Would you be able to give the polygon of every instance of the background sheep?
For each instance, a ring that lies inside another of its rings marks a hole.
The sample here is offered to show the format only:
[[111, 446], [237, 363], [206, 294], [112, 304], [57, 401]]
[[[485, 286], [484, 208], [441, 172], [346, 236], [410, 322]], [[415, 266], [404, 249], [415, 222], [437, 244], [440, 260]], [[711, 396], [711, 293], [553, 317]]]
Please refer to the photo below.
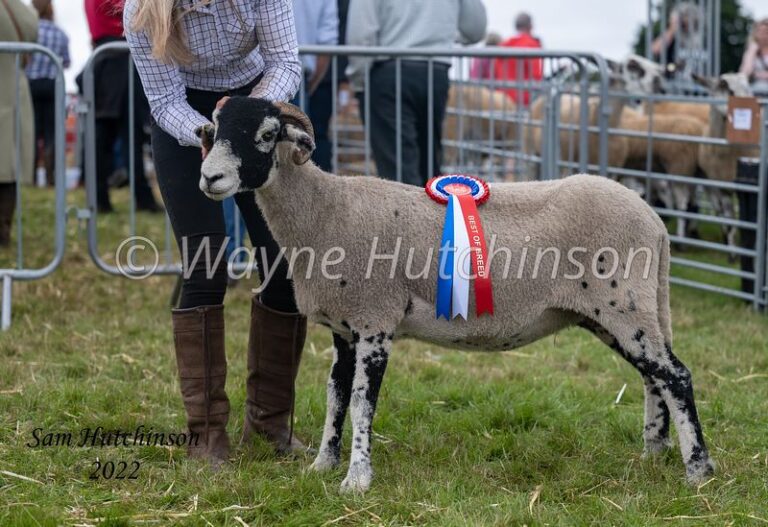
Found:
[[[593, 332], [639, 370], [645, 381], [646, 409], [644, 435], [646, 453], [654, 453], [667, 448], [670, 416], [675, 421], [689, 480], [698, 482], [713, 472], [697, 415], [689, 370], [673, 355], [668, 282], [669, 244], [665, 226], [645, 202], [632, 191], [605, 178], [581, 175], [556, 181], [492, 185], [492, 199], [483, 207], [482, 222], [493, 251], [510, 252], [503, 260], [498, 254], [488, 262], [494, 281], [495, 316], [449, 321], [435, 319], [437, 253], [445, 208], [428, 200], [422, 188], [366, 177], [343, 178], [324, 173], [309, 161], [314, 145], [309, 119], [293, 106], [246, 98], [233, 98], [214, 117], [216, 128], [206, 127], [199, 132], [210, 153], [202, 166], [201, 191], [217, 200], [251, 189], [277, 242], [293, 256], [296, 249], [310, 249], [317, 255], [344, 254], [323, 277], [311, 272], [313, 259], [291, 257], [297, 305], [310, 319], [329, 326], [348, 340], [351, 348], [342, 354], [337, 350], [328, 383], [328, 409], [321, 447], [311, 468], [323, 471], [339, 464], [343, 422], [349, 405], [353, 430], [353, 449], [342, 491], [365, 491], [371, 485], [371, 427], [378, 395], [395, 336], [419, 338], [442, 345], [469, 349], [502, 350], [519, 347], [575, 323]], [[570, 281], [558, 273], [559, 259], [538, 258], [533, 263], [524, 256], [530, 248], [565, 250], [569, 256], [566, 273], [579, 275], [573, 247], [593, 256], [594, 272]], [[648, 248], [645, 267], [626, 259], [632, 249]], [[522, 279], [504, 279], [515, 260]], [[611, 248], [619, 256], [602, 256], [602, 248]], [[403, 257], [392, 257], [402, 249]]]
[[[509, 119], [517, 110], [515, 103], [502, 92], [482, 86], [453, 83], [450, 88], [443, 131], [443, 140], [451, 142], [467, 142], [468, 146], [443, 146], [443, 165], [454, 167], [453, 172], [463, 172], [466, 166], [481, 167], [485, 173], [494, 167], [489, 166], [490, 155], [480, 149], [491, 147], [492, 136], [494, 149], [504, 149], [517, 142], [519, 125]], [[508, 173], [514, 172], [514, 163], [509, 159], [500, 160], [497, 156], [496, 161], [503, 164], [502, 180]], [[496, 179], [495, 172], [490, 179]]]
[[[652, 161], [654, 169], [669, 174], [695, 178], [698, 170], [698, 157], [699, 145], [695, 143], [650, 138], [646, 135], [642, 137], [626, 137], [628, 147], [624, 167], [645, 170], [647, 166], [649, 141], [652, 141]], [[705, 134], [705, 125], [696, 119], [683, 116], [656, 114], [652, 117], [632, 110], [627, 110], [622, 115], [620, 129], [647, 134], [671, 134], [692, 137], [699, 137]], [[690, 185], [670, 183], [672, 195], [671, 203], [675, 209], [684, 212], [688, 210], [692, 200], [693, 190]], [[677, 227], [677, 236], [685, 237], [687, 223], [684, 218], [678, 218]], [[651, 185], [657, 189], [659, 185]]]
[[[654, 122], [660, 117], [672, 120], [685, 119], [693, 119], [703, 124], [701, 136], [725, 140], [726, 130], [727, 106], [723, 104], [716, 104], [689, 102], [670, 102], [666, 101], [653, 104]], [[696, 151], [697, 167], [695, 175], [714, 180], [733, 182], [736, 178], [739, 157], [759, 157], [759, 148], [740, 144], [722, 145], [699, 144]], [[753, 95], [745, 75], [732, 73], [713, 78], [707, 78], [693, 74], [693, 79], [707, 90], [712, 98], [725, 98], [732, 96], [748, 97]], [[716, 215], [729, 218], [735, 217], [734, 195], [731, 191], [710, 187], [704, 187]], [[662, 71], [662, 67], [650, 61], [637, 59], [636, 63], [642, 76], [655, 75]], [[723, 232], [728, 245], [735, 246], [737, 228], [724, 225]], [[646, 84], [640, 85], [644, 94], [663, 93], [663, 85]], [[691, 202], [694, 196], [693, 189], [688, 185]], [[669, 173], [681, 175], [688, 174], [674, 171]], [[670, 142], [679, 146], [688, 143]]]
[[[761, 154], [759, 147], [737, 144], [721, 145], [700, 144], [698, 154], [698, 163], [707, 178], [721, 181], [734, 182], [737, 176], [738, 159], [742, 157], [757, 157]], [[748, 97], [753, 95], [747, 77], [742, 74], [724, 74], [716, 78], [693, 77], [708, 89], [713, 97], [723, 98], [731, 96]], [[710, 108], [708, 125], [705, 129], [705, 135], [714, 138], [725, 139], [728, 115], [726, 104], [714, 104]], [[714, 209], [719, 216], [735, 218], [734, 193], [726, 189], [709, 188], [708, 192]], [[723, 231], [728, 245], [735, 246], [737, 228], [723, 225]]]
[[[609, 82], [609, 90], [627, 93], [647, 93], [659, 89], [663, 84], [663, 71], [659, 68], [652, 68], [653, 63], [637, 55], [632, 55], [624, 62], [607, 61], [611, 71]], [[560, 124], [580, 126], [582, 97], [572, 94], [563, 94], [560, 99]], [[627, 137], [608, 134], [608, 166], [624, 167], [628, 151]], [[627, 111], [628, 98], [621, 97], [611, 100], [611, 110], [608, 120], [608, 125], [611, 129], [620, 127], [623, 114]], [[526, 132], [527, 151], [539, 155], [543, 152], [542, 133], [541, 127], [529, 126]], [[578, 152], [578, 133], [567, 130], [560, 130], [560, 148], [561, 156], [565, 153]], [[599, 160], [599, 134], [589, 132], [588, 145], [588, 164], [597, 164]], [[588, 99], [588, 126], [593, 127], [597, 126], [601, 100], [591, 95]], [[531, 106], [531, 120], [541, 121], [545, 119], [547, 97], [538, 97]]]

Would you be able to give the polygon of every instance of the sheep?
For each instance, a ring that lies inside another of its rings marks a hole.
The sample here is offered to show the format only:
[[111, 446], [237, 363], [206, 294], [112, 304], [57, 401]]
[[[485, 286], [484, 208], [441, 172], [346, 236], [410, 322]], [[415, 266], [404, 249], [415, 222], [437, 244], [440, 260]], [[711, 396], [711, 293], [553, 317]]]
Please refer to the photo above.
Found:
[[[581, 126], [581, 97], [573, 94], [563, 94], [560, 98], [560, 124]], [[608, 136], [608, 166], [623, 166], [626, 159], [628, 148], [626, 138], [612, 135]], [[560, 130], [560, 150], [561, 156], [572, 157], [571, 153], [578, 155], [579, 140], [578, 133], [568, 130]], [[526, 150], [536, 155], [541, 155], [543, 151], [543, 131], [541, 127], [529, 125], [526, 131]], [[599, 135], [595, 133], [588, 133], [588, 155], [587, 162], [594, 165], [599, 163]], [[614, 99], [608, 121], [608, 126], [614, 128], [618, 126], [626, 103], [625, 99]], [[531, 120], [543, 121], [545, 117], [545, 111], [546, 97], [540, 97], [535, 100], [531, 107]], [[596, 126], [599, 107], [599, 100], [591, 96], [588, 100], [588, 126]]]
[[[705, 125], [709, 124], [710, 105], [707, 103], [683, 102], [675, 101], [654, 101], [653, 106], [653, 111], [654, 115], [683, 116], [694, 119]], [[647, 113], [651, 113], [650, 103], [646, 103], [645, 110]]]
[[[637, 55], [631, 55], [622, 63], [608, 60], [610, 71], [609, 85], [611, 90], [632, 93], [645, 93], [652, 90], [658, 90], [663, 84], [663, 71], [651, 68], [653, 63]], [[560, 99], [560, 122], [564, 124], [581, 125], [581, 97], [573, 94], [563, 94]], [[623, 167], [626, 161], [628, 150], [627, 138], [622, 136], [608, 135], [608, 166]], [[615, 98], [611, 103], [611, 112], [608, 118], [608, 127], [613, 128], [619, 127], [623, 114], [628, 111], [626, 98]], [[526, 146], [528, 151], [538, 155], [543, 151], [542, 128], [529, 126], [526, 135]], [[560, 149], [561, 153], [574, 151], [577, 147], [577, 137], [569, 131], [563, 129], [560, 133]], [[588, 163], [595, 164], [599, 163], [599, 135], [591, 132], [588, 137]], [[588, 126], [597, 126], [600, 100], [596, 97], [588, 97]], [[531, 120], [544, 121], [546, 97], [539, 97], [531, 106]]]
[[[705, 126], [696, 119], [684, 116], [658, 115], [649, 116], [633, 111], [627, 111], [622, 114], [620, 128], [625, 130], [646, 133], [652, 128], [654, 134], [671, 134], [692, 137], [699, 137], [705, 134]], [[696, 143], [657, 139], [653, 139], [652, 148], [653, 161], [664, 173], [688, 177], [696, 177], [698, 169], [698, 151], [700, 146]], [[649, 137], [627, 137], [628, 148], [624, 167], [645, 170], [647, 162]], [[693, 193], [690, 185], [680, 184], [671, 184], [672, 197], [675, 208], [684, 212], [688, 210]], [[677, 224], [677, 234], [682, 237], [686, 235], [687, 223], [684, 218], [679, 218]]]
[[[488, 268], [493, 279], [494, 314], [447, 321], [435, 317], [439, 246], [445, 208], [425, 196], [424, 189], [370, 177], [341, 177], [326, 173], [309, 161], [314, 147], [312, 127], [306, 115], [291, 105], [250, 98], [232, 98], [216, 111], [213, 123], [197, 131], [209, 153], [202, 166], [199, 189], [211, 199], [222, 200], [239, 192], [252, 192], [274, 237], [290, 263], [298, 309], [311, 321], [329, 326], [349, 343], [349, 351], [336, 351], [328, 382], [328, 407], [321, 444], [311, 470], [324, 471], [339, 465], [343, 423], [349, 407], [353, 431], [353, 450], [341, 492], [364, 492], [372, 485], [371, 428], [379, 392], [395, 337], [410, 337], [453, 348], [498, 351], [520, 347], [575, 324], [595, 334], [639, 371], [645, 382], [645, 451], [649, 456], [669, 447], [669, 422], [674, 420], [689, 482], [700, 482], [715, 471], [707, 450], [695, 406], [690, 372], [673, 353], [669, 293], [669, 239], [663, 222], [636, 193], [607, 178], [579, 175], [554, 181], [491, 184], [491, 198], [480, 210], [489, 249]], [[561, 270], [559, 253], [568, 253], [568, 264]], [[322, 257], [322, 276], [316, 275], [315, 259]], [[586, 255], [592, 255], [590, 271], [586, 272]], [[514, 277], [509, 277], [510, 265], [516, 261]], [[535, 262], [526, 255], [538, 249]]]
[[[700, 144], [698, 152], [698, 163], [705, 175], [710, 179], [731, 182], [736, 181], [738, 160], [742, 157], [757, 157], [761, 154], [759, 147], [739, 144], [730, 144], [726, 146]], [[715, 78], [707, 78], [694, 75], [694, 79], [708, 89], [713, 97], [723, 98], [730, 96], [749, 97], [753, 95], [746, 75], [731, 73]], [[708, 126], [704, 129], [707, 137], [725, 139], [728, 113], [726, 104], [713, 104], [710, 109]], [[707, 188], [712, 205], [718, 215], [730, 218], [735, 216], [734, 211], [733, 192], [716, 188]], [[737, 229], [730, 226], [723, 226], [723, 232], [728, 246], [735, 246]]]
[[[450, 89], [446, 115], [443, 127], [443, 141], [480, 143], [489, 147], [489, 138], [493, 136], [494, 148], [500, 149], [518, 140], [519, 125], [508, 118], [516, 113], [516, 104], [503, 93], [483, 86], [453, 83]], [[490, 156], [486, 153], [476, 151], [474, 147], [443, 147], [444, 165], [460, 168], [463, 149], [465, 158], [463, 164], [486, 165]], [[509, 169], [514, 173], [514, 167], [510, 163]], [[460, 113], [469, 113], [469, 115], [460, 115]]]
[[[700, 144], [697, 149], [697, 177], [704, 176], [709, 179], [731, 182], [735, 181], [738, 158], [743, 157], [754, 157], [759, 155], [759, 148], [745, 145], [733, 145], [723, 146]], [[725, 138], [727, 107], [723, 105], [713, 105], [706, 103], [661, 101], [654, 103], [654, 116], [665, 115], [676, 119], [682, 115], [696, 120], [704, 125], [701, 136], [721, 139]], [[732, 73], [713, 78], [704, 77], [693, 74], [693, 79], [707, 90], [710, 96], [721, 98], [736, 96], [748, 97], [753, 95], [745, 75]], [[706, 186], [706, 190], [716, 214], [723, 217], [734, 218], [733, 192]], [[660, 65], [646, 60], [638, 60], [637, 64], [642, 76], [657, 74], [663, 69]], [[724, 226], [723, 231], [728, 246], [735, 246], [737, 228]], [[663, 93], [663, 85], [642, 85], [641, 92], [649, 94]]]

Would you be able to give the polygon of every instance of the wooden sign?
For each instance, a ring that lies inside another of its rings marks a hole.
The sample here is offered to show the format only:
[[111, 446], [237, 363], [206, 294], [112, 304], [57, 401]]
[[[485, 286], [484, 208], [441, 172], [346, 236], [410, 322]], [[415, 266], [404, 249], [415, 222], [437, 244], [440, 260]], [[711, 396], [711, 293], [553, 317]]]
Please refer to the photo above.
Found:
[[728, 114], [726, 135], [726, 139], [732, 143], [759, 144], [760, 140], [761, 114], [761, 108], [756, 97], [730, 97], [728, 101]]

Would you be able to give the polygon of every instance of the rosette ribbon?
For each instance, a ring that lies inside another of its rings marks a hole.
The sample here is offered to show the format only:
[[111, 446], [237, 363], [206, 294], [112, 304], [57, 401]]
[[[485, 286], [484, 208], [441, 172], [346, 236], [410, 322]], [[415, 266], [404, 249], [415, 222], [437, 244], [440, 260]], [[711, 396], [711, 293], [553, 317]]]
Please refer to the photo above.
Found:
[[486, 313], [492, 315], [494, 311], [492, 287], [486, 242], [477, 206], [487, 201], [490, 195], [489, 187], [486, 182], [476, 177], [459, 175], [449, 175], [433, 178], [427, 183], [426, 192], [435, 202], [447, 205], [439, 256], [436, 313], [437, 318], [445, 317], [447, 321], [457, 317], [468, 318], [469, 304], [470, 280], [474, 280], [476, 315], [479, 317]]

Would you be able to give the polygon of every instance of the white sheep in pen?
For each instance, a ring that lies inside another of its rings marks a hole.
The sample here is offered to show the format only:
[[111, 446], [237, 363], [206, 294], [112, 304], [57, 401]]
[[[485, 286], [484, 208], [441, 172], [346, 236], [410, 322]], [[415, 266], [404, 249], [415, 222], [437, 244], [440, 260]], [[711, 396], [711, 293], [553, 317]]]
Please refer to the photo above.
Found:
[[[278, 243], [290, 254], [297, 305], [309, 319], [331, 327], [351, 344], [346, 354], [336, 353], [329, 379], [326, 422], [319, 451], [311, 468], [322, 471], [339, 465], [343, 423], [349, 406], [353, 431], [351, 458], [341, 491], [366, 491], [372, 482], [371, 427], [379, 392], [394, 337], [413, 337], [444, 346], [476, 350], [507, 350], [522, 346], [568, 326], [579, 325], [594, 333], [638, 370], [645, 382], [645, 453], [657, 453], [668, 447], [670, 417], [674, 422], [689, 481], [701, 481], [713, 472], [697, 415], [690, 372], [673, 354], [669, 301], [669, 241], [663, 222], [636, 193], [606, 178], [580, 175], [556, 181], [491, 185], [491, 198], [479, 211], [492, 255], [487, 263], [493, 280], [495, 315], [448, 321], [435, 318], [435, 306], [440, 238], [445, 209], [427, 198], [423, 189], [369, 177], [340, 177], [325, 173], [308, 161], [314, 147], [311, 124], [306, 116], [293, 106], [246, 98], [232, 98], [214, 116], [215, 126], [200, 128], [200, 136], [210, 152], [202, 167], [200, 188], [209, 198], [221, 200], [238, 192], [251, 191]], [[328, 265], [321, 277], [308, 254], [309, 250]]]

